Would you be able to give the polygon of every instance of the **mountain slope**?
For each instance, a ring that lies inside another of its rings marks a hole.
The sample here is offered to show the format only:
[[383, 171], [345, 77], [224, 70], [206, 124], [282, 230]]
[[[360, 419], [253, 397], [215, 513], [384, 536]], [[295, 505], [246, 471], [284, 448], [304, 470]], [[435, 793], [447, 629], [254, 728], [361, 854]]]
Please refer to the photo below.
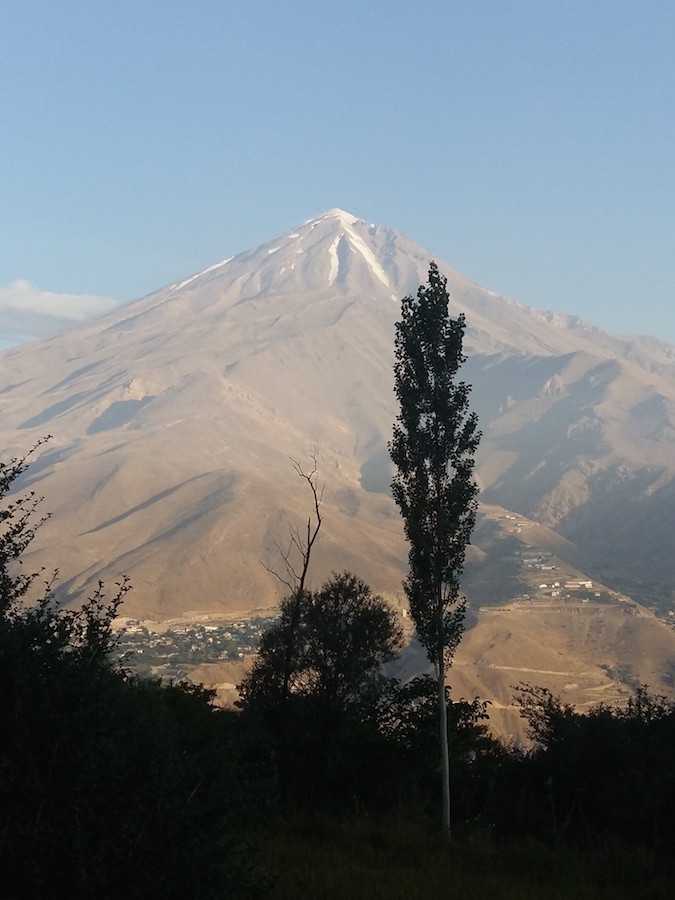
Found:
[[[187, 611], [221, 613], [269, 606], [277, 600], [279, 586], [259, 562], [274, 567], [289, 526], [302, 524], [311, 502], [288, 457], [308, 466], [314, 450], [325, 489], [324, 525], [311, 572], [315, 584], [332, 569], [352, 568], [398, 604], [407, 556], [399, 518], [388, 492], [391, 475], [387, 444], [396, 410], [392, 389], [393, 331], [402, 297], [426, 279], [429, 255], [400, 233], [333, 209], [279, 237], [156, 292], [97, 321], [0, 354], [0, 432], [8, 455], [22, 453], [47, 431], [54, 437], [27, 475], [54, 514], [32, 554], [33, 565], [60, 566], [62, 593], [69, 596], [129, 573], [135, 587], [126, 604], [128, 614], [160, 620]], [[521, 555], [534, 533], [546, 553], [555, 553], [562, 579], [582, 576], [665, 604], [675, 577], [675, 556], [668, 551], [674, 525], [675, 349], [652, 338], [623, 338], [607, 334], [578, 318], [534, 311], [477, 286], [441, 262], [453, 300], [453, 312], [466, 314], [468, 360], [462, 374], [473, 386], [472, 402], [484, 431], [478, 469], [484, 515], [470, 558], [466, 584], [472, 606], [511, 600], [532, 589]], [[520, 516], [524, 520], [519, 533], [510, 526]]]

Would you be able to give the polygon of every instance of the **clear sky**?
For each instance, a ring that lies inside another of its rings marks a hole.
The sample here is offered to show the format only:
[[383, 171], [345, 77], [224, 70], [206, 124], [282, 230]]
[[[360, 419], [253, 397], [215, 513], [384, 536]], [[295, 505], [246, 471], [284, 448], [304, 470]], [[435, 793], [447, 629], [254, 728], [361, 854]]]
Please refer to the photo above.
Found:
[[[0, 333], [13, 327], [7, 311], [28, 296], [37, 317], [44, 295], [87, 295], [97, 310], [96, 296], [130, 301], [289, 229], [309, 217], [336, 206], [382, 225], [397, 227], [433, 254], [484, 286], [532, 306], [578, 314], [611, 331], [655, 334], [675, 344], [675, 4], [670, 0], [410, 0], [284, 0], [2, 0], [0, 10]], [[23, 312], [22, 336], [30, 333], [30, 317]]]

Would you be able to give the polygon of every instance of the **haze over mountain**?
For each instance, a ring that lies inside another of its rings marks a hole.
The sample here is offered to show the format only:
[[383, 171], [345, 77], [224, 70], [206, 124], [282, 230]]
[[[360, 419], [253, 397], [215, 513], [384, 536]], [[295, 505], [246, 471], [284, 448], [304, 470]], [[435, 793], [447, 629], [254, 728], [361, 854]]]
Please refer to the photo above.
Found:
[[[188, 611], [218, 613], [271, 606], [280, 587], [259, 563], [278, 564], [276, 544], [286, 542], [288, 524], [300, 524], [311, 510], [310, 498], [288, 457], [311, 469], [314, 451], [325, 488], [323, 529], [311, 570], [315, 585], [332, 569], [351, 568], [398, 604], [407, 555], [398, 514], [389, 494], [391, 474], [387, 445], [396, 411], [392, 389], [393, 333], [402, 298], [426, 280], [430, 256], [402, 234], [333, 209], [260, 246], [212, 266], [103, 317], [45, 340], [0, 353], [0, 432], [8, 455], [21, 454], [47, 431], [54, 436], [27, 476], [53, 514], [30, 561], [61, 569], [61, 592], [70, 595], [129, 574], [135, 587], [125, 603], [127, 614], [162, 620]], [[464, 378], [473, 385], [472, 402], [483, 432], [478, 469], [483, 514], [467, 572], [466, 590], [473, 607], [518, 597], [532, 588], [532, 574], [519, 561], [529, 545], [551, 555], [563, 579], [581, 575], [639, 599], [668, 598], [675, 575], [675, 556], [669, 551], [675, 516], [675, 348], [649, 337], [629, 338], [608, 334], [578, 318], [531, 310], [473, 283], [437, 260], [448, 280], [453, 314], [466, 314]], [[668, 659], [672, 631], [665, 630], [663, 659]]]

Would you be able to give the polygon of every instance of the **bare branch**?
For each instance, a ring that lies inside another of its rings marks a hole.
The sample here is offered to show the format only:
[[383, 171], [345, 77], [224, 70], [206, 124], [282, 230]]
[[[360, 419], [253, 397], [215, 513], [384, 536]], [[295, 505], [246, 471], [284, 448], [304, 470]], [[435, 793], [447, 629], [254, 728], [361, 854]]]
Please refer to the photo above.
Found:
[[[319, 485], [317, 476], [318, 470], [316, 450], [310, 455], [313, 465], [311, 471], [305, 472], [300, 462], [290, 457], [295, 473], [308, 484], [312, 495], [313, 511], [308, 517], [304, 536], [302, 536], [298, 528], [288, 525], [289, 536], [287, 548], [283, 548], [275, 538], [274, 544], [283, 564], [284, 574], [261, 561], [264, 568], [289, 590], [291, 595], [299, 595], [304, 592], [306, 579], [312, 550], [318, 536], [322, 522], [321, 507], [326, 483]], [[294, 553], [300, 556], [300, 564], [295, 564], [293, 560]]]
[[274, 538], [274, 544], [276, 549], [284, 564], [286, 571], [286, 578], [282, 577], [279, 572], [261, 561], [264, 568], [278, 580], [282, 584], [287, 587], [290, 593], [293, 594], [295, 589], [294, 585], [297, 584], [298, 576], [290, 560], [290, 552], [294, 542], [291, 541], [287, 550], [284, 550], [278, 541]]
[[301, 551], [303, 565], [302, 570], [297, 586], [297, 593], [303, 593], [312, 549], [317, 538], [322, 523], [321, 508], [325, 483], [318, 487], [317, 473], [318, 469], [316, 451], [311, 456], [313, 467], [309, 473], [305, 473], [299, 462], [291, 458], [296, 473], [307, 482], [312, 493], [314, 508], [314, 516], [315, 522], [312, 521], [312, 514], [308, 517], [306, 529], [306, 539], [303, 545], [297, 532], [295, 532], [297, 539], [295, 545]]
[[[289, 539], [288, 548], [284, 550], [276, 539], [274, 543], [285, 568], [285, 577], [276, 570], [262, 563], [263, 567], [289, 589], [290, 615], [285, 636], [284, 671], [283, 676], [283, 695], [284, 702], [288, 699], [292, 674], [291, 665], [300, 617], [300, 608], [305, 592], [305, 584], [312, 550], [318, 536], [322, 522], [321, 509], [325, 484], [318, 486], [317, 472], [318, 470], [316, 449], [311, 456], [313, 466], [310, 472], [305, 472], [300, 463], [296, 459], [290, 458], [296, 474], [307, 483], [311, 491], [313, 502], [313, 512], [308, 515], [305, 538], [301, 537], [299, 529], [289, 525]], [[292, 559], [293, 551], [301, 557], [301, 567], [299, 573]]]

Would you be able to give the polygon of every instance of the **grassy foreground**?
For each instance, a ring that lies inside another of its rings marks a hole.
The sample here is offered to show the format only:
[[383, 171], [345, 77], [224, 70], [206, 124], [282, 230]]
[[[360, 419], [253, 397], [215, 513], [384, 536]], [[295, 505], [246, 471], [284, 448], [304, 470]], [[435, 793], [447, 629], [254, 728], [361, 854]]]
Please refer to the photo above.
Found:
[[317, 900], [396, 900], [437, 897], [446, 900], [544, 900], [624, 900], [667, 900], [673, 896], [672, 875], [656, 865], [651, 855], [619, 847], [577, 852], [568, 848], [555, 849], [528, 840], [500, 846], [483, 837], [463, 838], [446, 845], [428, 828], [382, 829], [363, 822], [335, 824], [310, 821], [281, 828], [262, 844], [262, 861], [272, 881], [275, 900], [296, 900], [301, 897]]

